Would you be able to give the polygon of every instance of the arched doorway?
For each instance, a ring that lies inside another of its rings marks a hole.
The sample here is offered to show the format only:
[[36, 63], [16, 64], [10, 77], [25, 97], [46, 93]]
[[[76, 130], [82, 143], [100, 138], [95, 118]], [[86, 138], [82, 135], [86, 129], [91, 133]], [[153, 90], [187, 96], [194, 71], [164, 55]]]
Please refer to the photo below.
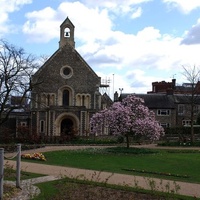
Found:
[[78, 117], [74, 114], [69, 112], [65, 112], [61, 114], [56, 118], [55, 123], [55, 136], [62, 136], [63, 133], [61, 132], [65, 132], [65, 135], [67, 136], [66, 134], [70, 134], [70, 129], [73, 130], [73, 135], [76, 134], [78, 134], [79, 121]]
[[60, 125], [61, 129], [61, 134], [64, 135], [72, 135], [73, 133], [72, 134], [73, 128], [74, 125], [72, 120], [68, 118], [66, 118], [62, 120], [61, 123], [61, 127]]

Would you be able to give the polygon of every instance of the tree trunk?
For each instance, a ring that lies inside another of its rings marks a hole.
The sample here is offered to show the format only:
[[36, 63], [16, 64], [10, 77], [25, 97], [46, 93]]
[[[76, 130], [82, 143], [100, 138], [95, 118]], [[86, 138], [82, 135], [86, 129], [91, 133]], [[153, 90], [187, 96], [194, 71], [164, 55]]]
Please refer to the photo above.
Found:
[[[192, 122], [191, 125], [191, 143], [193, 144], [195, 139], [194, 136], [194, 127]], [[192, 119], [193, 119], [193, 118], [192, 117]]]
[[129, 136], [127, 132], [126, 136], [127, 148], [129, 148], [130, 147], [129, 142]]
[[[191, 96], [192, 96], [191, 103], [191, 142], [193, 145], [194, 141], [194, 110], [195, 104], [194, 100], [195, 102], [194, 95], [194, 91]], [[192, 86], [194, 87], [193, 84]]]

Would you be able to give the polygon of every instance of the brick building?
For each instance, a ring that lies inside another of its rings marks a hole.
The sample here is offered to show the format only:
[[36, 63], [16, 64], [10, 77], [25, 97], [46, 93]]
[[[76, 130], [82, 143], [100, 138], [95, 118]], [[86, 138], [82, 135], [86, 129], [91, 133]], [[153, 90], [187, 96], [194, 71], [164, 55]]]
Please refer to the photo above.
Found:
[[200, 94], [200, 81], [198, 81], [195, 85], [194, 83], [193, 87], [191, 83], [184, 83], [181, 85], [176, 85], [176, 79], [172, 79], [172, 81], [170, 82], [163, 81], [159, 82], [152, 82], [152, 91], [148, 91], [147, 94], [161, 93], [164, 94], [191, 94], [193, 91], [196, 94]]
[[148, 94], [153, 93], [166, 93], [172, 90], [174, 91], [176, 86], [176, 79], [172, 79], [172, 82], [160, 81], [162, 82], [153, 82], [152, 85], [152, 91], [147, 92]]
[[[191, 95], [186, 94], [156, 93], [149, 93], [147, 94], [135, 94], [136, 96], [141, 98], [144, 99], [144, 104], [151, 110], [155, 113], [155, 117], [160, 123], [163, 127], [177, 127], [186, 126], [191, 124]], [[197, 119], [197, 117], [200, 111], [200, 95], [196, 95], [195, 97], [194, 106], [194, 123]], [[120, 101], [125, 98], [130, 94], [127, 93], [122, 93], [117, 99], [117, 93], [115, 99], [119, 101]]]
[[101, 87], [101, 79], [86, 62], [76, 50], [74, 38], [75, 28], [71, 21], [67, 18], [60, 26], [60, 35], [59, 48], [41, 67], [34, 75], [32, 79], [33, 82], [37, 80], [41, 83], [32, 89], [31, 124], [33, 130], [36, 126], [36, 131], [38, 135], [54, 136], [71, 135], [73, 132], [80, 136], [87, 135], [90, 128], [89, 123], [90, 118], [94, 112], [98, 111], [102, 106], [102, 96], [99, 91], [99, 87]]

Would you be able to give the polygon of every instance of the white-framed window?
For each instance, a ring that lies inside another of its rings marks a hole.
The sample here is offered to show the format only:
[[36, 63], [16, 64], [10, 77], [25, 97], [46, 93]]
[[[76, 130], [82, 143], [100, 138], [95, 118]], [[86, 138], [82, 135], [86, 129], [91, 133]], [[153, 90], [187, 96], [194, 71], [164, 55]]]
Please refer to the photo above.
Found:
[[191, 124], [191, 120], [182, 120], [182, 125], [185, 126], [190, 126]]
[[169, 116], [170, 114], [170, 110], [168, 109], [158, 109], [157, 111], [157, 115], [162, 116]]
[[160, 124], [163, 128], [167, 128], [171, 126], [170, 125], [169, 123], [160, 123]]

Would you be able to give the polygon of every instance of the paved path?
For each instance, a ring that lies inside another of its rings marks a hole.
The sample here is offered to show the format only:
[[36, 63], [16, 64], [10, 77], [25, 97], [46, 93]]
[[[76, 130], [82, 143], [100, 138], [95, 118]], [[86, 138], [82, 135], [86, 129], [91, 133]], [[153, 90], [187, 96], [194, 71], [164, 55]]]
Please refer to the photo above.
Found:
[[[66, 177], [84, 179], [102, 182], [106, 182], [110, 184], [125, 185], [136, 187], [135, 186], [141, 187], [145, 189], [151, 189], [150, 186], [152, 182], [155, 182], [156, 189], [162, 191], [166, 191], [166, 185], [170, 185], [170, 190], [176, 190], [176, 185], [180, 186], [178, 193], [183, 195], [197, 197], [195, 198], [200, 198], [200, 184], [188, 183], [176, 181], [176, 183], [173, 182], [175, 181], [156, 179], [158, 178], [147, 178], [147, 177], [127, 175], [114, 173], [114, 174], [107, 172], [102, 172], [91, 170], [72, 168], [68, 167], [56, 166], [41, 164], [26, 162], [21, 162], [21, 169], [28, 172], [38, 173], [48, 175], [48, 177], [42, 177], [38, 179], [28, 181], [32, 183], [37, 183], [38, 181], [43, 182], [47, 182], [45, 181]], [[58, 147], [47, 147], [36, 150], [38, 151], [36, 152], [55, 151], [53, 150], [67, 149], [88, 148], [88, 146], [84, 147], [78, 146], [80, 147], [70, 146], [62, 146]], [[8, 163], [15, 166], [16, 161], [9, 160]], [[29, 153], [37, 151], [35, 150], [30, 150]], [[151, 147], [156, 149], [155, 145]], [[148, 146], [143, 146], [146, 147]]]

